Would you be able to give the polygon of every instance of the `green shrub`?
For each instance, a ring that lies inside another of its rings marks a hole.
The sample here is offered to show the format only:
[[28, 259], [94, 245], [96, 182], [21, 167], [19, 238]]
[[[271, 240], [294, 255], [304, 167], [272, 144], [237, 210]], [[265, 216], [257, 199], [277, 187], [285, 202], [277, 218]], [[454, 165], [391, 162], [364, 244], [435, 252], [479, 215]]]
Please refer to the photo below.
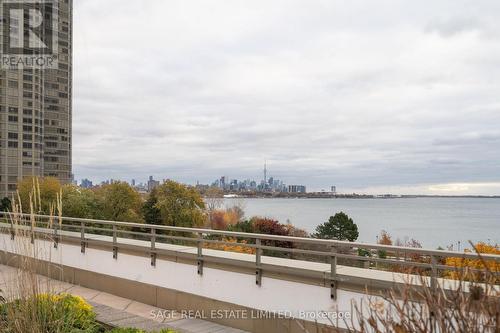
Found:
[[74, 327], [82, 330], [95, 329], [95, 325], [96, 315], [91, 305], [87, 303], [84, 299], [80, 297], [67, 294], [58, 295], [59, 300], [66, 314], [66, 322], [71, 323]]
[[55, 294], [39, 294], [37, 296], [4, 304], [0, 307], [0, 332], [25, 332], [28, 327], [33, 332], [58, 333], [62, 332], [75, 333], [94, 333], [99, 332], [100, 328], [95, 321], [96, 316], [91, 306], [80, 297], [67, 294], [53, 295]]
[[358, 251], [358, 256], [365, 257], [372, 257], [372, 254], [370, 250], [362, 248], [359, 248]]

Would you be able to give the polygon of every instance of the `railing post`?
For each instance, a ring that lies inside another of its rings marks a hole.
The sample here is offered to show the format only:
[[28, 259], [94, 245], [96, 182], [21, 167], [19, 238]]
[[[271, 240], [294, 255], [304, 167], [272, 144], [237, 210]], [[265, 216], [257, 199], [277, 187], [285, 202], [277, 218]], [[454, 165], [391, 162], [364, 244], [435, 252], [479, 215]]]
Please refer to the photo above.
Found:
[[336, 272], [337, 268], [337, 248], [334, 246], [332, 246], [331, 251], [331, 269], [330, 276], [330, 291], [331, 289], [330, 295], [332, 300], [336, 300], [337, 298], [337, 276]]
[[261, 258], [262, 254], [261, 243], [261, 239], [257, 238], [256, 241], [256, 272], [255, 270], [256, 278], [256, 285], [261, 286], [262, 284], [262, 273]]
[[438, 275], [437, 268], [437, 260], [435, 255], [431, 255], [431, 289], [435, 291], [437, 287], [437, 273]]
[[[430, 260], [431, 258], [431, 289], [434, 293], [435, 292], [438, 286], [437, 275], [438, 274], [437, 269], [437, 260], [435, 255], [431, 255]], [[430, 311], [429, 315], [431, 328], [431, 332], [436, 332], [436, 321], [435, 316], [436, 310], [435, 305], [431, 305], [428, 311]]]
[[151, 266], [155, 267], [156, 265], [156, 251], [155, 253], [156, 245], [156, 229], [153, 227], [152, 226], [151, 233]]
[[85, 222], [82, 221], [81, 224], [81, 253], [85, 253], [86, 244], [85, 241]]
[[203, 245], [203, 235], [202, 233], [198, 233], [197, 250], [197, 271], [199, 275], [203, 275], [203, 255], [202, 251]]
[[55, 223], [53, 224], [54, 234], [54, 248], [56, 249], [58, 248], [59, 238], [57, 230], [57, 224]]
[[113, 259], [117, 259], [118, 252], [117, 241], [117, 229], [116, 225], [114, 225], [112, 226], [113, 232]]

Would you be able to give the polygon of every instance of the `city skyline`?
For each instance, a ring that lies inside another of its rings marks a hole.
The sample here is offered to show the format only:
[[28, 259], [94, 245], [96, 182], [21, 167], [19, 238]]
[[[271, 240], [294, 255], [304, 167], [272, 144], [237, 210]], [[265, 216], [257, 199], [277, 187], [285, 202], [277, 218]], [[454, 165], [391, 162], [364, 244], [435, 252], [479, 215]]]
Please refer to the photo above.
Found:
[[[285, 184], [282, 180], [278, 179], [271, 175], [268, 178], [268, 173], [267, 164], [265, 164], [263, 172], [264, 176], [260, 179], [242, 178], [233, 178], [225, 176], [224, 175], [214, 181], [206, 183], [202, 183], [198, 180], [194, 183], [187, 185], [210, 187], [217, 187], [229, 191], [246, 191], [269, 192], [289, 192], [289, 187], [291, 186], [304, 188], [302, 192], [306, 192], [306, 186], [293, 184]], [[157, 186], [168, 179], [175, 180], [168, 177], [155, 178], [155, 177], [151, 175], [145, 180], [136, 178], [122, 179], [113, 179], [113, 178], [95, 181], [84, 177], [81, 181], [74, 180], [78, 185], [85, 188], [91, 188], [93, 187], [112, 183], [116, 181], [123, 181], [138, 189], [150, 192], [152, 188]]]
[[[282, 193], [290, 192], [289, 187], [303, 187], [303, 193], [328, 193], [332, 195], [357, 195], [380, 196], [400, 196], [409, 195], [424, 196], [428, 195], [445, 196], [483, 196], [498, 197], [499, 195], [493, 193], [489, 194], [463, 193], [465, 194], [450, 193], [447, 189], [436, 189], [434, 193], [427, 193], [423, 190], [416, 188], [412, 191], [407, 188], [403, 189], [393, 188], [392, 191], [381, 191], [375, 188], [371, 189], [365, 191], [351, 188], [340, 188], [336, 185], [323, 186], [319, 189], [306, 187], [308, 185], [286, 184], [281, 180], [273, 177], [268, 178], [268, 182], [274, 179], [276, 186], [284, 186], [280, 191], [278, 188], [263, 190], [262, 186], [263, 180], [258, 181], [247, 177], [237, 178], [222, 176], [214, 181], [203, 183], [198, 180], [191, 183], [186, 183], [174, 178], [161, 176], [157, 178], [150, 175], [147, 179], [135, 178], [131, 177], [122, 179], [117, 178], [97, 179], [99, 180], [84, 178], [80, 180], [75, 180], [75, 183], [81, 187], [88, 188], [105, 185], [115, 182], [126, 182], [138, 190], [148, 192], [154, 187], [168, 180], [178, 181], [187, 185], [207, 188], [213, 186], [221, 188], [230, 193], [237, 192], [269, 192]], [[221, 178], [227, 179], [226, 186], [221, 186]], [[454, 184], [453, 186], [463, 187], [468, 186], [467, 184]], [[230, 185], [238, 185], [235, 189]]]
[[[233, 178], [258, 178], [264, 159], [272, 163], [275, 176], [289, 183], [302, 183], [312, 190], [320, 190], [333, 184], [347, 191], [389, 193], [451, 194], [500, 194], [500, 145], [498, 92], [500, 88], [499, 3], [491, 1], [475, 3], [448, 1], [429, 4], [410, 2], [344, 3], [334, 2], [313, 4], [304, 1], [243, 3], [165, 2], [153, 0], [144, 3], [83, 0], [75, 4], [75, 99], [74, 168], [77, 179], [168, 177], [186, 183], [209, 182], [223, 174]], [[141, 24], [130, 24], [130, 17]]]

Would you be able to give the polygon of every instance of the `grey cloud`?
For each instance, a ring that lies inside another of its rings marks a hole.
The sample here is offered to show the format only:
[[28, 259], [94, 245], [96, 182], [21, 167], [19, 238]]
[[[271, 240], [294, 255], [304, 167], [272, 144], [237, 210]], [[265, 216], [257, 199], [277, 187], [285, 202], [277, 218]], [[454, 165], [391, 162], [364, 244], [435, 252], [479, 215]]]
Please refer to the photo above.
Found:
[[450, 146], [477, 145], [489, 145], [500, 144], [500, 133], [484, 133], [473, 132], [467, 133], [460, 134], [455, 137], [438, 139], [433, 142], [437, 145]]
[[291, 183], [303, 183], [316, 190], [336, 183], [345, 188], [451, 182], [498, 181], [498, 163], [500, 156], [498, 130], [500, 119], [498, 96], [500, 89], [500, 40], [485, 37], [499, 19], [495, 2], [476, 3], [448, 1], [434, 3], [381, 1], [376, 3], [328, 1], [173, 1], [150, 0], [146, 2], [81, 0], [75, 3], [74, 163], [76, 177], [142, 179], [150, 175], [190, 182], [208, 182], [224, 174], [231, 178], [260, 178], [263, 160], [269, 160], [270, 173]]
[[481, 29], [480, 21], [478, 19], [469, 17], [464, 17], [460, 18], [449, 18], [445, 19], [441, 18], [430, 21], [425, 28], [426, 33], [436, 33], [445, 38], [452, 37], [458, 34], [466, 32], [472, 32], [477, 31]]

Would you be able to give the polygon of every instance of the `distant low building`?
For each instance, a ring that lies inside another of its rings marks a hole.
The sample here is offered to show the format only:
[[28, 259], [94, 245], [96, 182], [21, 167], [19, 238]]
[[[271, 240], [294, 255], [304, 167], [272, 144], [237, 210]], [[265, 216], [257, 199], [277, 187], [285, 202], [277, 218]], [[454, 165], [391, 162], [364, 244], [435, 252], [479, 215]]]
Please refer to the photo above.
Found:
[[288, 188], [288, 192], [291, 193], [306, 193], [306, 186], [300, 185], [289, 185]]

